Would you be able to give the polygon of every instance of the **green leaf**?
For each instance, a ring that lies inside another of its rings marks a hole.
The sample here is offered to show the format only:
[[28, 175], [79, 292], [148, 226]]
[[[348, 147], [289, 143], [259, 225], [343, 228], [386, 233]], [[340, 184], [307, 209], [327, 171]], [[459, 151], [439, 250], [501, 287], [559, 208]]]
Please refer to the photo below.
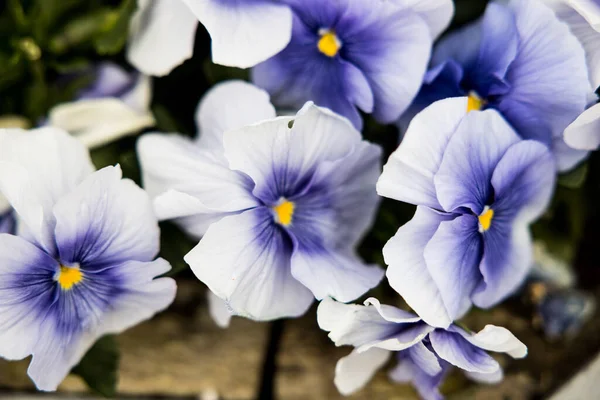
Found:
[[132, 15], [136, 9], [136, 4], [135, 0], [124, 0], [118, 9], [114, 10], [108, 17], [100, 35], [97, 36], [94, 41], [94, 47], [99, 54], [106, 55], [110, 55], [115, 54], [121, 51], [125, 44], [128, 36], [129, 25]]
[[118, 380], [118, 370], [120, 355], [115, 337], [113, 336], [104, 336], [98, 340], [90, 350], [86, 354], [78, 365], [73, 368], [72, 373], [79, 376], [85, 381], [89, 388], [97, 392], [104, 397], [114, 397], [116, 393], [116, 388]]
[[588, 163], [586, 162], [578, 166], [574, 169], [566, 173], [559, 175], [558, 180], [558, 184], [565, 187], [573, 189], [577, 189], [583, 186], [586, 180], [588, 172]]

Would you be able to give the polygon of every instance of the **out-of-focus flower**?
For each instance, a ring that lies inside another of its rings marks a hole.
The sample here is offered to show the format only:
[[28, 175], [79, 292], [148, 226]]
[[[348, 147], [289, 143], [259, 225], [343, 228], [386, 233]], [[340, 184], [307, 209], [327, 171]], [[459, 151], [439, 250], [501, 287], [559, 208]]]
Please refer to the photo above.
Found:
[[[593, 0], [544, 0], [555, 12], [559, 19], [567, 24], [573, 33], [578, 39], [585, 50], [588, 67], [589, 77], [592, 87], [595, 91], [600, 85], [600, 4]], [[596, 150], [600, 145], [600, 105], [596, 104], [599, 100], [595, 94], [591, 94], [587, 110], [580, 115], [574, 122], [567, 127], [564, 133], [564, 140], [571, 148], [582, 150]]]
[[154, 119], [149, 109], [151, 98], [151, 85], [150, 78], [137, 72], [128, 73], [116, 64], [106, 62], [98, 65], [95, 72], [95, 79], [92, 85], [81, 92], [73, 102], [65, 103], [56, 106], [50, 111], [47, 125], [63, 129], [69, 132], [80, 140], [89, 148], [98, 147], [127, 135], [136, 133], [143, 129], [154, 125]]
[[[177, 218], [187, 231], [204, 237], [185, 259], [196, 275], [236, 314], [262, 320], [302, 315], [315, 299], [330, 296], [345, 301], [353, 300], [377, 284], [384, 274], [380, 268], [364, 265], [353, 249], [372, 223], [378, 200], [374, 187], [380, 170], [380, 148], [361, 140], [360, 133], [344, 118], [309, 103], [294, 117], [274, 118], [274, 111], [265, 92], [243, 82], [231, 82], [212, 89], [198, 109], [202, 134], [198, 142], [176, 136], [146, 135], [139, 141], [138, 152], [142, 167], [144, 184], [155, 199], [156, 212], [161, 219]], [[230, 130], [264, 118], [271, 118], [257, 124]]]
[[446, 28], [453, 14], [453, 4], [450, 0], [404, 1], [368, 1], [344, 0], [324, 2], [320, 0], [286, 0], [294, 12], [294, 18], [292, 38], [288, 46], [277, 55], [254, 68], [252, 72], [253, 81], [259, 86], [265, 88], [273, 97], [275, 104], [285, 107], [299, 108], [307, 101], [312, 101], [350, 119], [359, 130], [362, 126], [362, 119], [357, 109], [373, 114], [378, 121], [388, 123], [396, 120], [409, 105], [420, 87], [430, 55], [433, 40]]
[[585, 292], [573, 289], [564, 289], [560, 290], [552, 290], [540, 299], [536, 307], [540, 323], [547, 338], [554, 340], [566, 336], [575, 336], [586, 322], [592, 317], [595, 310], [596, 304], [594, 296]]
[[410, 109], [402, 119], [401, 126], [406, 127], [412, 116], [434, 101], [448, 97], [469, 96], [471, 109], [497, 109], [522, 138], [538, 140], [551, 148], [557, 161], [558, 169], [562, 171], [572, 168], [586, 156], [587, 152], [573, 149], [564, 143], [563, 134], [565, 128], [583, 112], [587, 104], [591, 88], [589, 84], [584, 52], [581, 45], [565, 24], [558, 20], [551, 9], [538, 0], [511, 0], [507, 2], [491, 2], [482, 19], [447, 36], [435, 48], [430, 69], [425, 78], [425, 83]]
[[520, 138], [496, 110], [466, 112], [471, 100], [463, 97], [438, 101], [424, 110], [413, 119], [402, 143], [389, 159], [377, 184], [378, 193], [383, 196], [414, 204], [419, 206], [413, 219], [401, 228], [383, 249], [389, 283], [428, 324], [445, 327], [465, 313], [473, 304], [485, 308], [491, 307], [515, 291], [525, 278], [532, 264], [532, 248], [529, 226], [548, 206], [554, 187], [556, 171], [552, 155], [542, 143]]
[[352, 353], [338, 361], [335, 372], [335, 383], [341, 394], [350, 394], [362, 388], [387, 361], [392, 353], [396, 353], [398, 364], [389, 374], [391, 380], [402, 383], [411, 382], [424, 400], [442, 399], [438, 387], [451, 367], [455, 366], [463, 370], [469, 378], [484, 383], [495, 383], [501, 381], [503, 374], [500, 365], [486, 351], [503, 352], [515, 358], [526, 357], [527, 347], [505, 328], [489, 325], [477, 333], [468, 332], [454, 324], [445, 329], [437, 328], [429, 325], [413, 314], [388, 305], [381, 305], [376, 298], [368, 298], [364, 306], [338, 303], [330, 299], [323, 300], [318, 309], [318, 324], [324, 330], [330, 332], [329, 337], [337, 346], [350, 345], [355, 347]]
[[251, 67], [267, 59], [280, 51], [289, 43], [292, 29], [292, 13], [288, 6], [277, 0], [139, 0], [137, 13], [133, 16], [130, 32], [130, 40], [127, 52], [128, 60], [141, 71], [149, 75], [163, 76], [192, 56], [196, 29], [199, 21], [203, 24], [211, 36], [212, 44], [212, 59], [214, 63], [241, 68]]
[[120, 167], [110, 167], [94, 172], [88, 153], [84, 146], [65, 132], [54, 128], [42, 128], [24, 133], [19, 130], [0, 130], [0, 140], [7, 145], [0, 148], [0, 188], [18, 215], [22, 236], [0, 234], [0, 356], [11, 361], [33, 355], [27, 372], [40, 390], [54, 390], [100, 335], [118, 333], [150, 317], [170, 304], [176, 292], [175, 282], [169, 278], [153, 279], [171, 269], [163, 259], [154, 260], [159, 248], [159, 230], [149, 197], [130, 180], [122, 180]]

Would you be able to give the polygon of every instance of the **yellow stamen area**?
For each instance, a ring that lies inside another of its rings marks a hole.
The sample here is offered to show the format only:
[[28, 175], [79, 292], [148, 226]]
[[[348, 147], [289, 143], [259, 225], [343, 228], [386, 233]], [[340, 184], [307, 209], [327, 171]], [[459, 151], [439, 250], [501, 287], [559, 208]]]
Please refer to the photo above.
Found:
[[321, 37], [318, 43], [318, 47], [319, 51], [329, 57], [335, 57], [341, 47], [341, 43], [334, 32], [329, 30], [325, 30], [321, 35]]
[[482, 109], [485, 104], [485, 102], [478, 94], [474, 92], [470, 92], [468, 96], [467, 112], [476, 111], [478, 111]]
[[283, 200], [277, 205], [272, 208], [275, 214], [275, 218], [278, 223], [284, 226], [287, 226], [291, 224], [295, 207], [294, 203], [287, 200]]
[[492, 209], [487, 206], [486, 206], [483, 211], [481, 215], [480, 214], [478, 218], [479, 222], [479, 228], [480, 232], [484, 232], [488, 230], [490, 228], [494, 214], [494, 213], [493, 209]]
[[61, 265], [60, 270], [56, 279], [60, 286], [64, 290], [70, 290], [75, 285], [79, 283], [83, 280], [83, 274], [79, 268], [80, 267], [70, 267]]

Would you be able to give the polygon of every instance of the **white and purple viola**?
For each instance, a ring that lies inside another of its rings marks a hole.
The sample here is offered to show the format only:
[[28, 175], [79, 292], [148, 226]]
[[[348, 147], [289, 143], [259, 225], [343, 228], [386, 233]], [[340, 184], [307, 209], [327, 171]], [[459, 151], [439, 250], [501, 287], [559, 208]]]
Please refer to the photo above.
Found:
[[439, 400], [443, 398], [437, 389], [449, 371], [454, 366], [462, 369], [469, 378], [482, 383], [497, 383], [502, 379], [503, 373], [499, 363], [485, 351], [491, 351], [505, 353], [515, 358], [525, 357], [528, 349], [507, 329], [489, 324], [478, 333], [471, 333], [454, 324], [444, 328], [437, 328], [429, 325], [418, 316], [392, 306], [380, 304], [376, 298], [370, 298], [365, 301], [365, 305], [342, 304], [330, 299], [322, 300], [317, 312], [319, 326], [324, 330], [329, 332], [329, 336], [336, 346], [350, 345], [356, 347], [351, 353], [338, 361], [335, 371], [335, 384], [341, 393], [347, 395], [361, 389], [388, 360], [394, 354], [398, 365], [389, 373], [390, 380], [400, 383], [411, 383], [424, 400]]
[[466, 313], [473, 304], [487, 309], [513, 293], [524, 280], [531, 266], [533, 251], [529, 225], [545, 211], [553, 194], [556, 172], [554, 159], [549, 149], [537, 140], [522, 140], [496, 110], [469, 111], [470, 99], [464, 97], [441, 100], [432, 104], [413, 119], [399, 148], [391, 155], [377, 184], [378, 194], [418, 206], [413, 219], [399, 229], [395, 236], [385, 245], [383, 251], [389, 283], [428, 324], [446, 327]]
[[362, 140], [360, 133], [345, 118], [309, 103], [294, 117], [278, 117], [265, 92], [244, 82], [229, 82], [216, 87], [205, 98], [199, 107], [198, 118], [202, 133], [197, 141], [173, 135], [150, 134], [141, 138], [138, 148], [145, 186], [153, 198], [157, 214], [162, 219], [175, 219], [186, 231], [202, 238], [199, 243], [185, 258], [198, 278], [223, 300], [235, 314], [261, 320], [303, 315], [314, 300], [330, 296], [343, 301], [351, 301], [378, 284], [384, 274], [380, 268], [366, 265], [356, 254], [355, 247], [372, 223], [379, 200], [374, 186], [380, 171], [381, 149]]
[[98, 338], [106, 334], [116, 334], [150, 317], [167, 307], [174, 299], [176, 283], [170, 278], [153, 279], [169, 271], [171, 266], [164, 259], [155, 259], [159, 249], [159, 229], [148, 195], [131, 180], [122, 179], [120, 167], [108, 167], [95, 172], [85, 146], [65, 132], [54, 128], [43, 128], [26, 132], [19, 130], [0, 130], [0, 187], [19, 218], [19, 235], [0, 234], [0, 356], [13, 361], [33, 355], [27, 372], [39, 390], [54, 390]]

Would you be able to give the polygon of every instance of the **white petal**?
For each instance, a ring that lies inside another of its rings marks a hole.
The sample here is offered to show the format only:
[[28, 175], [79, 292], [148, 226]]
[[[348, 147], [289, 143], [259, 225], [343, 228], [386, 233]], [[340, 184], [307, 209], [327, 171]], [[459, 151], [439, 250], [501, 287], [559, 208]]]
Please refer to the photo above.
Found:
[[373, 348], [365, 352], [359, 353], [355, 350], [347, 356], [340, 359], [336, 365], [334, 382], [340, 393], [344, 395], [349, 395], [364, 387], [368, 381], [370, 381], [375, 374], [387, 361], [391, 355], [391, 351]]
[[440, 223], [447, 218], [425, 207], [418, 207], [413, 219], [399, 229], [395, 236], [388, 241], [382, 250], [385, 262], [389, 266], [386, 273], [389, 283], [421, 317], [426, 322], [431, 325], [441, 327], [448, 327], [452, 321], [442, 299], [440, 292], [427, 268], [424, 257], [424, 249], [435, 233]]
[[148, 112], [152, 97], [152, 79], [146, 75], [140, 74], [137, 79], [132, 89], [121, 97], [121, 100], [138, 112]]
[[398, 148], [390, 157], [377, 184], [377, 191], [379, 195], [418, 205], [425, 205], [433, 208], [442, 209], [437, 199], [433, 181], [433, 177], [439, 168], [445, 148], [461, 120], [467, 113], [467, 98], [462, 97], [442, 100], [434, 103], [415, 116], [411, 122], [402, 142]]
[[155, 122], [150, 111], [138, 111], [119, 99], [113, 98], [102, 98], [100, 99], [90, 99], [61, 104], [51, 110], [49, 116], [49, 125], [66, 130], [83, 142], [89, 148], [99, 147], [127, 135], [134, 134], [145, 128], [153, 126]]
[[211, 225], [198, 245], [187, 254], [184, 258], [198, 278], [203, 282], [219, 297], [225, 300], [236, 314], [259, 320], [267, 320], [285, 317], [294, 317], [304, 314], [314, 299], [312, 293], [291, 276], [290, 267], [291, 246], [273, 224], [271, 212], [263, 207], [243, 212], [242, 214], [226, 217]]
[[161, 76], [166, 75], [173, 69], [192, 56], [195, 36], [198, 20], [188, 7], [180, 0], [138, 0], [138, 8], [131, 21], [129, 42], [127, 50], [127, 60], [139, 70], [148, 75]]
[[596, 150], [600, 144], [600, 104], [596, 104], [583, 113], [572, 123], [567, 127], [564, 133], [564, 139], [567, 144], [574, 149], [587, 150]]
[[217, 64], [242, 68], [249, 68], [275, 55], [285, 48], [291, 39], [292, 27], [292, 11], [285, 5], [267, 1], [261, 2], [206, 0], [183, 0], [206, 28], [212, 38], [212, 61]]
[[502, 368], [500, 368], [496, 371], [488, 374], [484, 373], [465, 371], [464, 372], [467, 377], [476, 382], [484, 384], [496, 384], [502, 381], [504, 376]]
[[229, 327], [232, 316], [231, 311], [228, 306], [226, 302], [217, 296], [211, 291], [207, 289], [207, 297], [210, 315], [215, 323], [221, 328], [225, 328]]
[[60, 129], [52, 128], [43, 128], [30, 131], [14, 130], [0, 130], [0, 141], [3, 145], [0, 149], [0, 190], [6, 197], [18, 214], [22, 223], [26, 225], [29, 234], [49, 252], [54, 252], [55, 246], [53, 235], [55, 220], [51, 210], [58, 199], [76, 187], [82, 180], [94, 170], [87, 149], [78, 141]]
[[597, 1], [593, 0], [567, 0], [568, 4], [569, 4], [586, 19], [586, 20], [596, 31], [600, 32], [600, 5]]
[[527, 347], [508, 330], [505, 328], [492, 325], [486, 325], [482, 330], [475, 334], [470, 334], [459, 328], [454, 329], [459, 333], [468, 341], [474, 345], [485, 350], [506, 353], [515, 358], [524, 358], [527, 354]]
[[410, 7], [420, 15], [427, 23], [431, 32], [433, 39], [436, 39], [448, 26], [454, 14], [454, 4], [452, 0], [387, 0], [389, 1], [396, 2], [399, 6]]
[[215, 151], [223, 149], [223, 135], [226, 131], [240, 128], [268, 119], [276, 118], [276, 111], [271, 103], [267, 92], [247, 82], [234, 80], [215, 85], [203, 98], [199, 104], [196, 113], [196, 123], [200, 132], [199, 145], [204, 149], [210, 149]]
[[120, 167], [109, 166], [92, 174], [70, 193], [62, 197], [56, 204], [53, 210], [56, 220], [55, 234], [61, 261], [93, 265], [95, 264], [112, 265], [130, 260], [147, 261], [154, 259], [159, 249], [159, 228], [148, 194], [129, 179], [121, 179], [122, 175]]
[[157, 134], [148, 134], [140, 138], [137, 145], [137, 151], [142, 170], [144, 187], [155, 201], [156, 211], [159, 219], [168, 219], [199, 214], [211, 214], [223, 212], [236, 212], [259, 205], [251, 194], [252, 184], [247, 177], [231, 169], [220, 159], [209, 153], [202, 151], [195, 142], [182, 136]]

